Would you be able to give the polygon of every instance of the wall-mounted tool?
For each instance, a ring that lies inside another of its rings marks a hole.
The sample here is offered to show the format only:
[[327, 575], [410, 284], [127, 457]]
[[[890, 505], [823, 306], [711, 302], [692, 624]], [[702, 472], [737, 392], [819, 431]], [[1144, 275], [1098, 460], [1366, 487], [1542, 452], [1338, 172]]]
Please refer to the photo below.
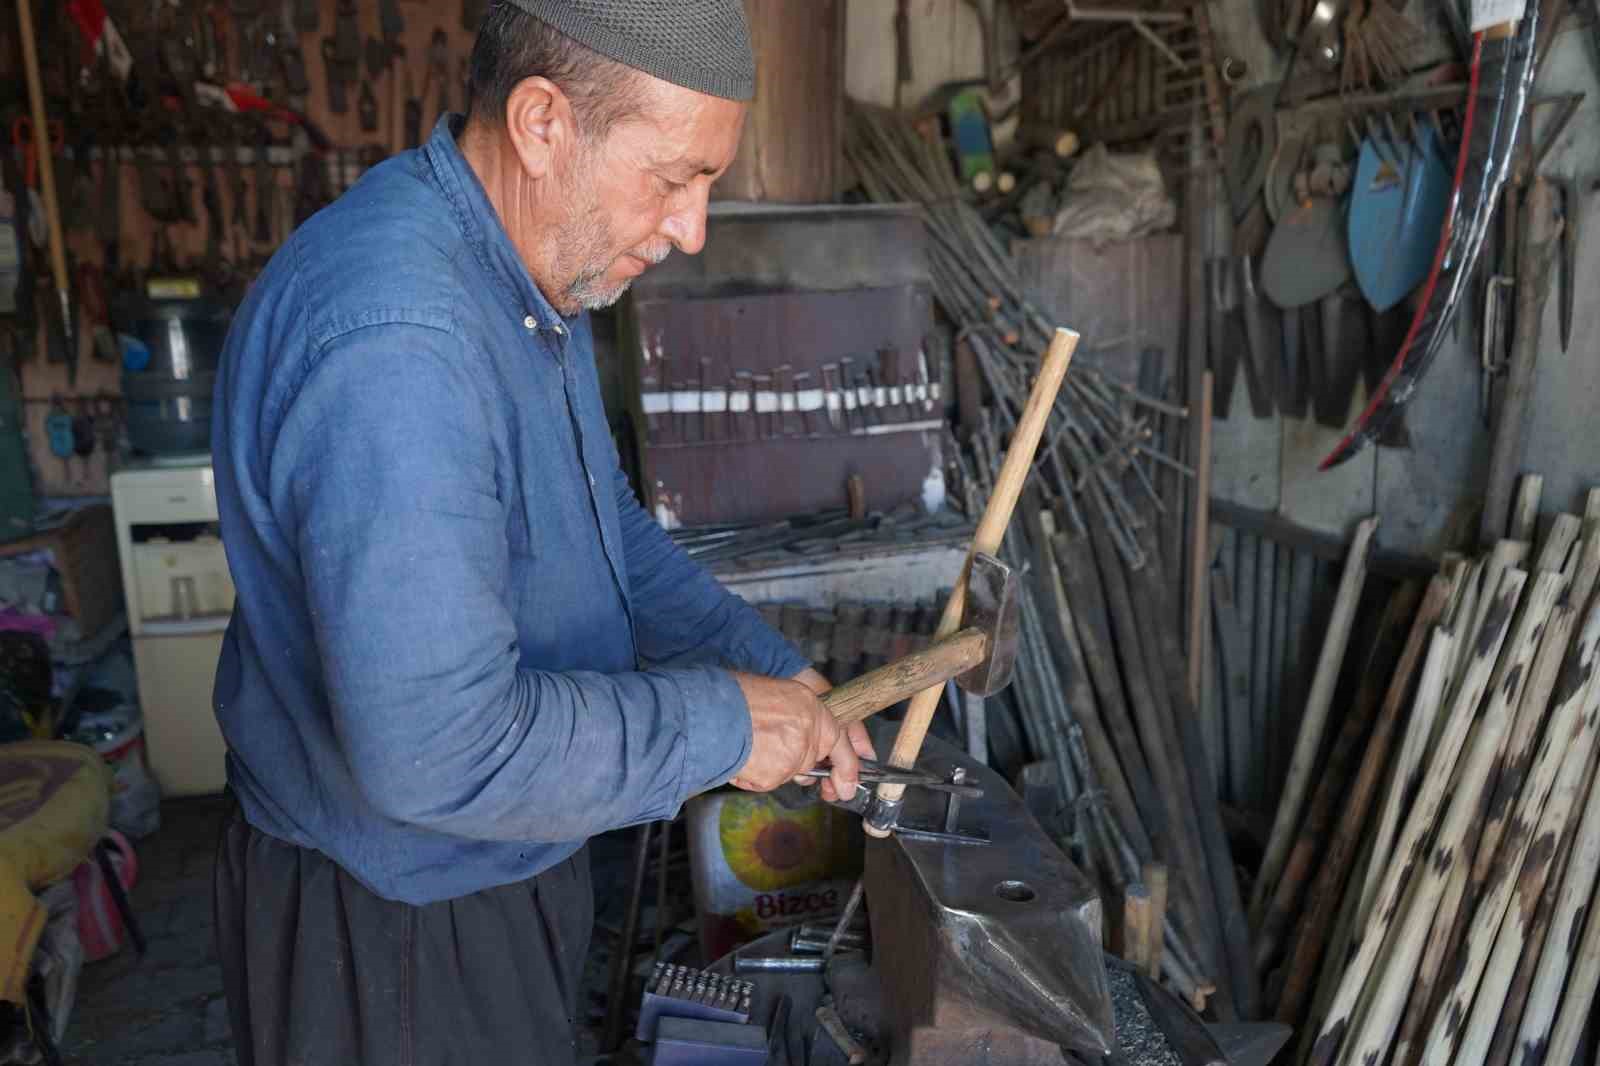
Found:
[[103, 154], [95, 213], [95, 235], [103, 250], [104, 269], [108, 276], [115, 277], [121, 269], [122, 169], [120, 148], [108, 147]]
[[380, 77], [389, 65], [392, 53], [389, 47], [377, 37], [370, 36], [366, 38], [363, 55], [367, 80], [374, 81]]
[[372, 89], [371, 82], [367, 80], [362, 80], [358, 102], [358, 113], [360, 128], [365, 133], [376, 133], [379, 125], [378, 101]]
[[296, 38], [287, 34], [282, 36], [282, 46], [278, 51], [278, 63], [285, 88], [290, 96], [298, 98], [303, 97], [311, 91], [304, 54]]
[[339, 0], [335, 17], [335, 31], [333, 36], [323, 38], [321, 48], [326, 67], [328, 103], [330, 111], [341, 115], [347, 113], [349, 90], [359, 81], [363, 50], [358, 11], [355, 0]]
[[854, 433], [860, 420], [857, 411], [859, 400], [857, 389], [857, 378], [854, 358], [849, 356], [840, 357], [837, 368], [842, 404], [843, 429], [847, 433]]
[[421, 129], [423, 105], [422, 100], [416, 94], [412, 75], [409, 64], [404, 62], [402, 57], [401, 64], [403, 68], [404, 86], [403, 125], [403, 146], [408, 149], [418, 147], [421, 142]]
[[26, 142], [32, 144], [37, 160], [39, 186], [48, 235], [51, 270], [54, 278], [59, 315], [52, 336], [66, 352], [69, 384], [76, 381], [76, 341], [66, 246], [62, 226], [50, 142], [52, 126], [47, 117], [38, 59], [31, 3], [16, 3], [31, 117], [26, 128]]
[[1417, 125], [1415, 138], [1399, 142], [1397, 160], [1384, 158], [1376, 138], [1362, 139], [1347, 219], [1350, 256], [1355, 278], [1368, 302], [1380, 312], [1396, 305], [1425, 279], [1431, 266], [1447, 204], [1451, 182], [1433, 126]]
[[348, 107], [346, 72], [339, 60], [335, 40], [331, 37], [323, 37], [321, 44], [321, 51], [325, 66], [326, 91], [328, 107], [333, 114], [342, 115], [347, 113]]
[[379, 26], [384, 43], [391, 51], [398, 46], [405, 30], [405, 21], [397, 0], [379, 0]]
[[96, 423], [92, 413], [91, 401], [86, 398], [78, 398], [78, 413], [72, 416], [71, 423], [73, 442], [73, 454], [80, 460], [81, 480], [88, 481], [91, 471], [91, 459], [97, 447]]
[[427, 53], [427, 68], [421, 98], [424, 103], [437, 93], [437, 105], [433, 114], [434, 118], [451, 110], [450, 61], [449, 37], [447, 31], [440, 27], [433, 31]]
[[77, 288], [86, 321], [90, 327], [93, 344], [91, 350], [95, 358], [103, 362], [112, 363], [119, 361], [120, 354], [116, 340], [110, 325], [104, 278], [101, 268], [89, 262], [79, 264], [77, 275]]
[[827, 421], [832, 432], [837, 434], [844, 427], [843, 414], [844, 403], [840, 369], [837, 363], [826, 363], [821, 368], [821, 381]]
[[75, 453], [75, 443], [73, 433], [73, 420], [59, 397], [53, 397], [50, 411], [45, 418], [45, 428], [48, 445], [52, 455], [61, 460], [62, 464], [64, 481], [71, 481], [71, 459]]
[[269, 143], [264, 137], [256, 146], [254, 177], [255, 210], [253, 240], [256, 245], [264, 245], [270, 243], [273, 237], [272, 215], [275, 205], [276, 180], [269, 156]]
[[799, 408], [803, 432], [807, 437], [814, 438], [820, 436], [821, 416], [824, 399], [820, 391], [812, 388], [811, 383], [814, 375], [809, 371], [799, 371], [794, 374], [793, 382], [797, 407]]

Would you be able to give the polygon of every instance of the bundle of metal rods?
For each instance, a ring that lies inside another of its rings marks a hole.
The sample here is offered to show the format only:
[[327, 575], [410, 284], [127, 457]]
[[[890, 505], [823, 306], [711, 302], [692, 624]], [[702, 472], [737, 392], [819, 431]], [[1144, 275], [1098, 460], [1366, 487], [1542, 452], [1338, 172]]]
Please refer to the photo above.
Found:
[[[1258, 995], [1248, 954], [1248, 933], [1208, 760], [1191, 756], [1204, 746], [1189, 689], [1177, 607], [1162, 562], [1161, 517], [1181, 508], [1186, 470], [1161, 448], [1188, 411], [1079, 362], [1058, 397], [1031, 481], [1004, 549], [1010, 563], [1028, 571], [1017, 672], [1008, 696], [1033, 756], [1051, 767], [1059, 804], [1054, 827], [1075, 857], [1121, 900], [1146, 899], [1153, 884], [1165, 884], [1169, 906], [1156, 919], [1156, 967], [1175, 991], [1226, 1020], [1256, 1016]], [[925, 211], [936, 300], [975, 363], [989, 402], [956, 458], [959, 496], [969, 514], [979, 514], [1003, 459], [1004, 442], [1023, 410], [1033, 372], [1054, 325], [1025, 297], [1014, 264], [963, 195], [943, 146], [891, 111], [851, 105], [845, 150], [872, 200], [920, 203]], [[1166, 498], [1156, 488], [1171, 482]]]
[[1287, 851], [1271, 848], [1257, 888], [1256, 962], [1274, 971], [1275, 1014], [1303, 1033], [1297, 1063], [1471, 1066], [1574, 1061], [1600, 980], [1600, 909], [1593, 897], [1600, 856], [1600, 788], [1596, 788], [1600, 711], [1600, 490], [1589, 494], [1584, 516], [1558, 513], [1536, 537], [1537, 487], [1499, 542], [1478, 558], [1448, 557], [1425, 591], [1416, 585], [1396, 591], [1379, 627], [1378, 649], [1364, 664], [1362, 691], [1330, 743], [1301, 745], [1321, 752], [1316, 789]]
[[[991, 394], [1025, 398], [1034, 365], [1054, 334], [1054, 324], [1027, 298], [1013, 261], [964, 195], [943, 146], [924, 138], [915, 125], [892, 111], [853, 102], [849, 105], [845, 151], [870, 199], [881, 202], [908, 202], [922, 204], [929, 236], [928, 254], [936, 298], [945, 315], [958, 327], [958, 341], [970, 350]], [[1144, 495], [1160, 514], [1166, 509], [1155, 488], [1155, 469], [1160, 465], [1186, 474], [1190, 472], [1155, 445], [1161, 416], [1181, 417], [1184, 410], [1080, 363], [1068, 377], [1055, 405], [1051, 429], [1040, 451], [1040, 463], [1062, 487], [1068, 523], [1080, 533], [1087, 530], [1079, 502], [1103, 509], [1119, 552], [1135, 568], [1143, 561], [1137, 533], [1145, 523], [1124, 488], [1122, 473], [1131, 473], [1131, 492]], [[1019, 407], [1001, 407], [999, 432], [1008, 431]]]

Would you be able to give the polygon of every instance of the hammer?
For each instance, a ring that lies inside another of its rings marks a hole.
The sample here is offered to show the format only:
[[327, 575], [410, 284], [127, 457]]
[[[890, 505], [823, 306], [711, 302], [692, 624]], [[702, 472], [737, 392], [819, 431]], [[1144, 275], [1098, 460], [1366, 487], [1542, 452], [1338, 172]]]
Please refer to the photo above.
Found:
[[[1034, 387], [1014, 431], [993, 492], [976, 531], [964, 572], [975, 566], [978, 555], [997, 553], [1030, 469], [1047, 420], [1076, 349], [1080, 336], [1070, 329], [1058, 328], [1041, 362]], [[895, 767], [908, 768], [914, 766], [940, 698], [940, 686], [931, 685], [914, 694], [887, 762]], [[877, 788], [875, 809], [864, 824], [867, 834], [883, 839], [891, 834], [903, 800], [905, 785], [886, 783]], [[945, 609], [935, 636], [942, 638], [957, 632], [965, 615], [964, 597], [968, 584], [958, 584]]]
[[863, 720], [930, 687], [941, 687], [952, 678], [959, 687], [977, 696], [990, 696], [1004, 689], [1011, 680], [1017, 650], [1019, 601], [1017, 576], [1010, 567], [988, 553], [976, 553], [966, 576], [964, 604], [957, 630], [927, 648], [869, 672], [830, 690], [820, 698], [838, 722], [849, 723]]

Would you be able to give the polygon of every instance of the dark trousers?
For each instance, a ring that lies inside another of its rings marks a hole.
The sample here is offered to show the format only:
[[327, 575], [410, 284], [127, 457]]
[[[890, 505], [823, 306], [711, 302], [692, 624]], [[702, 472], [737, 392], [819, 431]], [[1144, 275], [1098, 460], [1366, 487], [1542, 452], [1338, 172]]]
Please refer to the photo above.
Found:
[[580, 985], [592, 927], [593, 903], [586, 851], [526, 881], [423, 907], [379, 899], [324, 855], [280, 841], [249, 826], [235, 807], [225, 823], [217, 854], [215, 896], [218, 948], [239, 1066], [502, 1066], [575, 1066], [575, 1033]]

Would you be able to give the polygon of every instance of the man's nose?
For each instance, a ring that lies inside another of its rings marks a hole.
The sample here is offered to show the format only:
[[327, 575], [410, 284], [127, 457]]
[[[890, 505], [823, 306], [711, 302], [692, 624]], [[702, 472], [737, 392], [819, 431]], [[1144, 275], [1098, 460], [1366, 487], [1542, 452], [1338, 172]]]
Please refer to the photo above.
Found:
[[698, 254], [703, 248], [705, 243], [706, 221], [710, 182], [704, 179], [698, 179], [690, 184], [682, 203], [663, 222], [663, 232], [678, 250], [688, 255]]

